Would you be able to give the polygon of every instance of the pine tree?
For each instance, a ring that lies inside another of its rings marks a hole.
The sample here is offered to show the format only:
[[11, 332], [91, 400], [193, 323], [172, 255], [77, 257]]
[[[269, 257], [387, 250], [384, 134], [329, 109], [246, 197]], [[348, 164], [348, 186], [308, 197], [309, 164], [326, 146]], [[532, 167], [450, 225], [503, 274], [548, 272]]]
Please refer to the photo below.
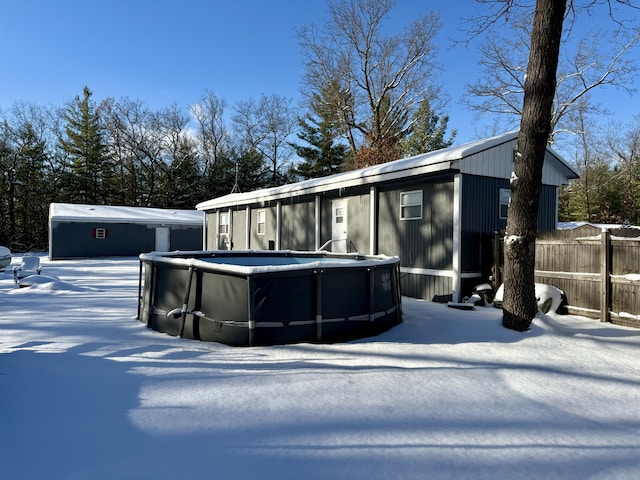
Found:
[[301, 129], [297, 134], [298, 138], [307, 144], [303, 145], [291, 144], [298, 156], [304, 160], [295, 167], [294, 173], [306, 179], [328, 176], [340, 172], [343, 167], [347, 151], [347, 145], [342, 143], [336, 143], [337, 137], [335, 124], [327, 113], [320, 110], [317, 118], [310, 114], [303, 118], [299, 119], [299, 125]]
[[458, 131], [453, 130], [448, 140], [445, 140], [445, 137], [449, 119], [448, 115], [440, 116], [432, 111], [430, 103], [428, 99], [424, 99], [421, 103], [413, 118], [410, 134], [402, 141], [402, 151], [405, 156], [412, 156], [437, 150], [451, 146]]
[[76, 96], [74, 100], [63, 113], [63, 118], [66, 123], [65, 138], [60, 138], [59, 142], [62, 149], [68, 154], [70, 163], [71, 183], [67, 196], [69, 201], [97, 204], [104, 203], [108, 200], [106, 195], [109, 190], [109, 180], [112, 176], [111, 167], [106, 154], [106, 150], [100, 118], [95, 106], [91, 100], [92, 92], [86, 85], [83, 89], [83, 97]]
[[15, 153], [17, 162], [16, 179], [19, 191], [15, 196], [16, 224], [15, 240], [30, 249], [35, 248], [45, 248], [48, 240], [48, 207], [53, 195], [45, 176], [45, 163], [47, 159], [46, 147], [44, 141], [38, 137], [29, 123], [18, 130], [19, 146]]

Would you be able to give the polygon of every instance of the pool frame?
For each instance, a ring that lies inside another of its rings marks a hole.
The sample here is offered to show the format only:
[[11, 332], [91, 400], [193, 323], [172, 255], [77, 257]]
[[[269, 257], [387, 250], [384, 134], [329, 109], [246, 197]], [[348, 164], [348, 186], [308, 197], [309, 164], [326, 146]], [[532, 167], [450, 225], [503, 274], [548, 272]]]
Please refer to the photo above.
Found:
[[[374, 336], [402, 322], [399, 258], [380, 255], [340, 254], [327, 252], [273, 251], [252, 250], [248, 251], [203, 251], [140, 254], [138, 319], [152, 329], [184, 338], [217, 342], [235, 346], [271, 345], [306, 342], [313, 343], [333, 343]], [[267, 265], [270, 260], [278, 265]]]

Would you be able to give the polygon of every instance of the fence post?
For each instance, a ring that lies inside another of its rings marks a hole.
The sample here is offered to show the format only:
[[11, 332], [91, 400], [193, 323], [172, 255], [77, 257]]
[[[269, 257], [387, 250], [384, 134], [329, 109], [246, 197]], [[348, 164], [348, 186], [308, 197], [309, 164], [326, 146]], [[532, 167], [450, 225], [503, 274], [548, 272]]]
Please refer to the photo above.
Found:
[[601, 232], [600, 271], [601, 269], [600, 294], [600, 322], [610, 322], [610, 317], [611, 281], [610, 279], [611, 263], [610, 251], [611, 243], [611, 236], [609, 230], [604, 227]]

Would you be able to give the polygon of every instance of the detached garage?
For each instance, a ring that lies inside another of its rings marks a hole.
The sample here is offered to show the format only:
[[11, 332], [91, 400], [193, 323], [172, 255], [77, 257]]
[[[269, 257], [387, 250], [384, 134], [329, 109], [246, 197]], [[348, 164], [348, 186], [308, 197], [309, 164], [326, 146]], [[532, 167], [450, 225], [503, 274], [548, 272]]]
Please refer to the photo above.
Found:
[[195, 210], [183, 210], [135, 207], [51, 203], [49, 211], [49, 259], [54, 260], [58, 259], [115, 256], [133, 256], [152, 251], [201, 250], [203, 242], [203, 213]]

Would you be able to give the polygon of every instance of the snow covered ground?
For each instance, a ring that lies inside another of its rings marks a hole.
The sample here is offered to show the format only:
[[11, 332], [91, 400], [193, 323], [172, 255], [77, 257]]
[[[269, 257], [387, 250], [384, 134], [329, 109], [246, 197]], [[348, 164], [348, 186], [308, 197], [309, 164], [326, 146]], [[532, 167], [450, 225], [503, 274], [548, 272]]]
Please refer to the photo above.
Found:
[[10, 274], [0, 274], [0, 473], [6, 479], [345, 479], [640, 479], [640, 331], [573, 316], [544, 316], [535, 320], [531, 331], [523, 334], [501, 328], [501, 311], [487, 306], [464, 312], [433, 303], [403, 298], [404, 323], [378, 337], [337, 345], [301, 345], [243, 348], [184, 340], [149, 330], [136, 319], [138, 263], [136, 258], [48, 262], [43, 255], [43, 275], [55, 275], [59, 280], [16, 289]]

